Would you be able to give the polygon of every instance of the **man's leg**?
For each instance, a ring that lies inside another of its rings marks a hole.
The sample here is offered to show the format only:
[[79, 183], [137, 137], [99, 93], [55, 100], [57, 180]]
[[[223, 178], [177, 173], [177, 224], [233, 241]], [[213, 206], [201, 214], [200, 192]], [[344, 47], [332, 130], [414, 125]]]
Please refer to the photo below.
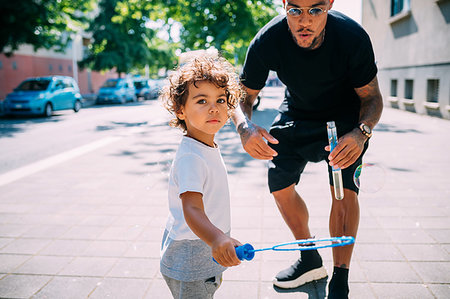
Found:
[[[311, 238], [308, 224], [309, 218], [309, 214], [305, 203], [295, 189], [295, 183], [288, 187], [272, 193], [282, 216], [296, 239], [306, 239]], [[273, 282], [277, 287], [284, 288], [295, 288], [309, 282], [327, 277], [326, 271], [322, 264], [322, 259], [316, 250], [301, 251], [301, 257], [298, 261], [288, 268], [278, 273]]]
[[[333, 186], [331, 186], [332, 202], [329, 224], [330, 236], [334, 237], [347, 236], [352, 236], [356, 238], [359, 223], [360, 213], [357, 193], [349, 189], [344, 189], [344, 198], [341, 200], [335, 200]], [[332, 248], [333, 254], [334, 269], [332, 278], [329, 285], [329, 294], [328, 298], [333, 299], [339, 299], [348, 298], [348, 294], [349, 290], [348, 285], [348, 271], [353, 250], [354, 244], [345, 246]]]
[[286, 188], [272, 193], [275, 199], [278, 208], [286, 223], [290, 229], [296, 239], [306, 239], [311, 237], [308, 224], [309, 219], [309, 215], [307, 207], [305, 203], [295, 189], [295, 183]]

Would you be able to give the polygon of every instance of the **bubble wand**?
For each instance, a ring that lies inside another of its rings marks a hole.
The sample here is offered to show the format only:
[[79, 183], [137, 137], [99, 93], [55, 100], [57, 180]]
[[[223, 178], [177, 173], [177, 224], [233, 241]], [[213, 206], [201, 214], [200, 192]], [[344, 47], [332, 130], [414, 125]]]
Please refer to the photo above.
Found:
[[237, 257], [241, 260], [246, 260], [251, 261], [254, 257], [256, 252], [266, 251], [270, 250], [277, 251], [302, 251], [311, 250], [329, 247], [333, 247], [344, 246], [352, 244], [356, 241], [352, 236], [343, 236], [341, 237], [335, 237], [315, 239], [313, 238], [310, 239], [296, 240], [292, 242], [282, 243], [267, 248], [255, 249], [251, 244], [247, 243], [241, 246], [236, 247], [235, 249]]
[[[336, 166], [332, 166], [332, 173], [334, 189], [334, 193], [337, 200], [341, 200], [344, 198], [343, 183], [341, 170], [340, 168]], [[332, 152], [337, 145], [337, 132], [334, 120], [329, 122], [327, 122], [327, 129], [330, 148], [330, 153]]]

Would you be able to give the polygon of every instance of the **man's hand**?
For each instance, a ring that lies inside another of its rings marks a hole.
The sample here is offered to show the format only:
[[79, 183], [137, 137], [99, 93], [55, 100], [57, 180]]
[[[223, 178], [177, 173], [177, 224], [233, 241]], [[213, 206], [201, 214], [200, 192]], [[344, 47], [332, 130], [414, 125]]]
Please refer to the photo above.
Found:
[[271, 135], [264, 129], [254, 124], [249, 120], [247, 118], [247, 121], [240, 124], [237, 130], [240, 136], [242, 144], [247, 153], [251, 156], [256, 159], [267, 160], [272, 160], [274, 156], [278, 153], [270, 147], [264, 140], [265, 139], [269, 142], [273, 144], [277, 144], [278, 140]]
[[212, 255], [215, 260], [221, 265], [225, 267], [238, 266], [241, 262], [236, 255], [235, 248], [237, 246], [243, 245], [238, 241], [224, 234], [222, 234], [213, 241], [211, 246], [212, 250]]
[[[358, 158], [361, 154], [364, 148], [364, 144], [367, 139], [360, 131], [359, 128], [356, 128], [350, 132], [339, 138], [337, 145], [327, 158], [330, 160], [329, 166], [336, 166], [342, 169], [346, 168], [353, 164]], [[326, 151], [330, 151], [330, 147], [328, 144], [325, 148]]]

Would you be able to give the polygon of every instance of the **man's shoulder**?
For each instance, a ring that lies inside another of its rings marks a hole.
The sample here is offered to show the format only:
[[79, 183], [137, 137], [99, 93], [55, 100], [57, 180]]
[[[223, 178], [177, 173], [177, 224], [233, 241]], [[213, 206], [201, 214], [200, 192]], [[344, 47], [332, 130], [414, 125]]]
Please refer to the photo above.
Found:
[[267, 42], [271, 42], [274, 38], [280, 37], [280, 33], [287, 31], [287, 24], [286, 17], [282, 15], [278, 15], [268, 22], [265, 26], [261, 28], [252, 41], [252, 44], [258, 45], [259, 44], [263, 44]]
[[340, 39], [349, 40], [359, 41], [361, 40], [368, 39], [368, 34], [361, 25], [351, 18], [340, 12], [333, 10], [329, 11], [328, 19], [327, 30], [333, 31], [333, 34], [339, 36]]

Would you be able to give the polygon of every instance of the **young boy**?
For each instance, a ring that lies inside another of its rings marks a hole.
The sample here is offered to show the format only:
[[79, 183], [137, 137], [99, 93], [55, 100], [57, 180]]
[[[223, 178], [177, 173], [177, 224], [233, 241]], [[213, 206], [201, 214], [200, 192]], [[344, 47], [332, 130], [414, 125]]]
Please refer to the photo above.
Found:
[[228, 267], [240, 264], [234, 248], [242, 243], [230, 237], [230, 205], [227, 174], [218, 146], [214, 141], [215, 134], [225, 125], [242, 96], [238, 77], [231, 65], [225, 59], [217, 57], [197, 57], [180, 67], [169, 79], [169, 83], [163, 91], [162, 99], [166, 109], [176, 117], [169, 124], [185, 131], [173, 162], [169, 179], [169, 216], [162, 242], [160, 270], [174, 298], [212, 298], [222, 281], [222, 272]]

